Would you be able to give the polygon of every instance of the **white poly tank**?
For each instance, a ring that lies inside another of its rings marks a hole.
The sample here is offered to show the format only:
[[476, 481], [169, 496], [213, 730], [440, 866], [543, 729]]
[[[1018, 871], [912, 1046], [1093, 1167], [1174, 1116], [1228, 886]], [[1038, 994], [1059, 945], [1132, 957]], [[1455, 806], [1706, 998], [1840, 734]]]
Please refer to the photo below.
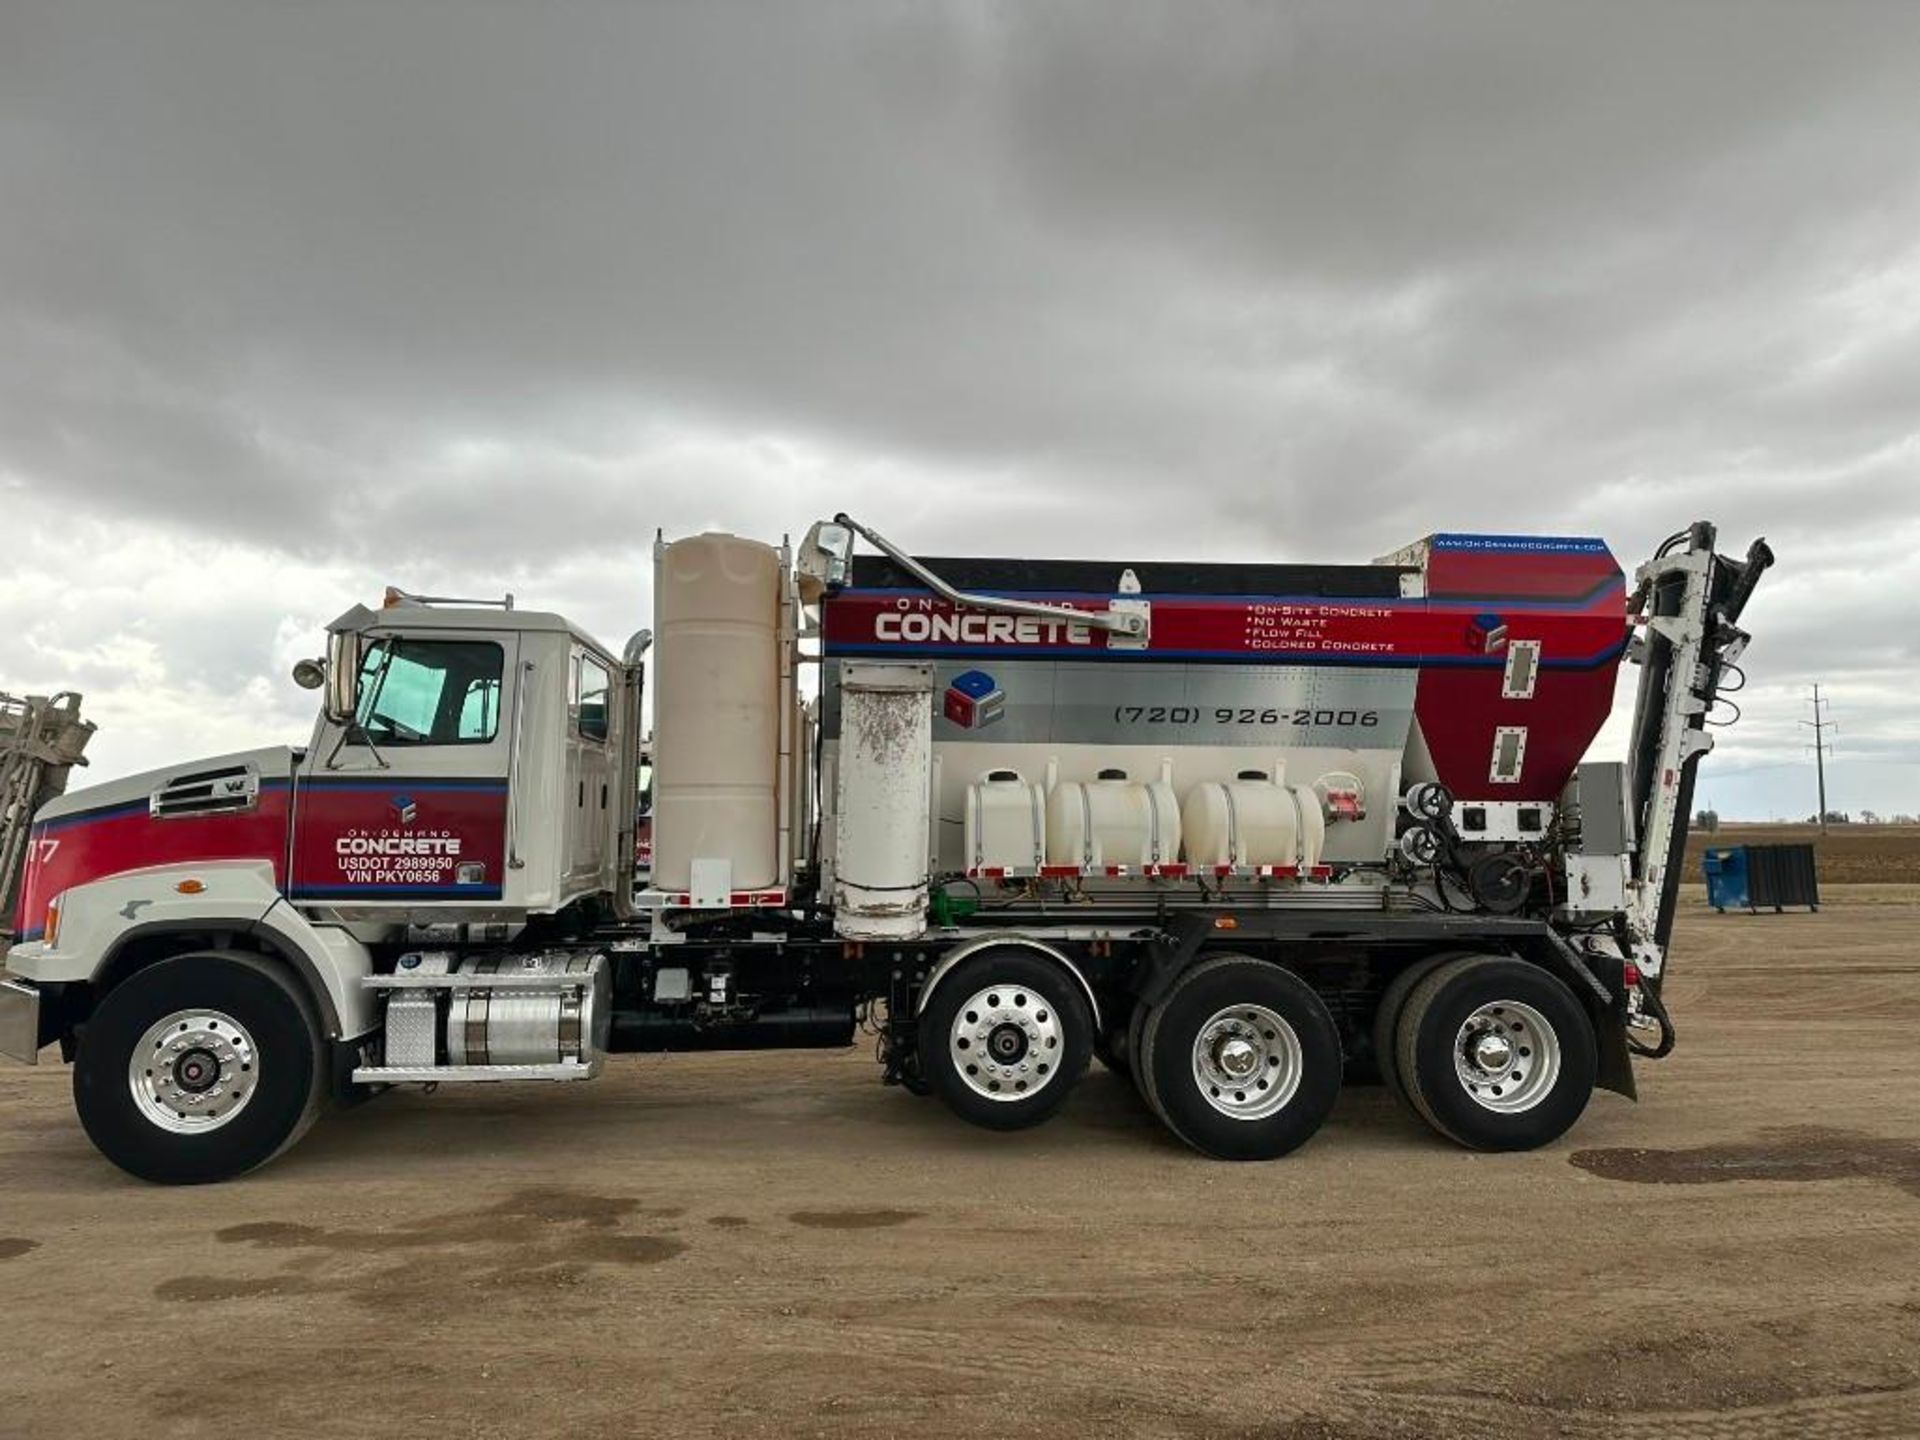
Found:
[[1028, 782], [1014, 770], [990, 770], [968, 788], [963, 829], [967, 868], [1037, 867], [1045, 863], [1046, 841], [1045, 797], [1041, 787]]
[[711, 532], [666, 545], [657, 554], [655, 606], [657, 638], [651, 678], [656, 711], [653, 886], [683, 892], [692, 886], [694, 861], [724, 861], [730, 866], [730, 890], [768, 889], [785, 882], [778, 873], [780, 688], [779, 643], [781, 572], [779, 552], [766, 544]]
[[1177, 861], [1181, 843], [1181, 818], [1172, 787], [1163, 781], [1145, 784], [1129, 781], [1123, 771], [1105, 771], [1093, 782], [1063, 782], [1056, 784], [1047, 799], [1047, 863], [1084, 866], [1164, 864]]
[[1221, 865], [1309, 867], [1318, 863], [1324, 841], [1325, 824], [1317, 794], [1280, 783], [1258, 772], [1245, 772], [1234, 782], [1203, 782], [1189, 793], [1182, 812], [1187, 861], [1200, 868]]

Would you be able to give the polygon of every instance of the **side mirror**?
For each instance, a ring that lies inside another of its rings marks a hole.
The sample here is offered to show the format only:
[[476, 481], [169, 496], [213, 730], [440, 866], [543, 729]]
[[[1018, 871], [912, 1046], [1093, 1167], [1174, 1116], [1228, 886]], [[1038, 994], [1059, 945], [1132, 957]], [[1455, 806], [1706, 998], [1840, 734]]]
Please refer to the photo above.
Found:
[[362, 638], [358, 631], [331, 631], [328, 638], [328, 651], [323, 678], [326, 687], [324, 714], [330, 722], [343, 725], [351, 722], [357, 710]]
[[312, 659], [303, 659], [294, 665], [291, 672], [294, 683], [304, 690], [317, 690], [325, 684], [327, 672], [324, 660]]

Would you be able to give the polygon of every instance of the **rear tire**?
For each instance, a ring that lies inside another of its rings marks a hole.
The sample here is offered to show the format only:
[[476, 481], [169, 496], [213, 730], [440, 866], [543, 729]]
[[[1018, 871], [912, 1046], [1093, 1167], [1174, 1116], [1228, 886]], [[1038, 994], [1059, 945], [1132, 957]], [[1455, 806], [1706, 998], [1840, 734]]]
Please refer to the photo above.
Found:
[[1019, 947], [989, 949], [964, 960], [943, 978], [918, 1022], [921, 1074], [956, 1114], [974, 1124], [997, 1130], [1016, 1130], [1040, 1123], [1058, 1110], [1089, 1065], [1093, 1042], [1093, 1015], [1078, 981], [1058, 964]]
[[1130, 1062], [1130, 1076], [1136, 1089], [1152, 1114], [1171, 1129], [1152, 1090], [1152, 1075], [1141, 1059], [1144, 1053], [1144, 1031], [1152, 1009], [1143, 999], [1135, 1002], [1129, 1017], [1127, 1032], [1127, 1049]]
[[90, 1139], [107, 1159], [138, 1178], [165, 1184], [197, 1184], [229, 1179], [265, 1163], [297, 1140], [318, 1116], [324, 1091], [325, 1054], [311, 1008], [290, 979], [263, 959], [238, 952], [208, 952], [173, 957], [138, 971], [107, 994], [83, 1029], [72, 1077], [76, 1111]]
[[1598, 1049], [1592, 1022], [1572, 992], [1553, 975], [1534, 965], [1506, 957], [1479, 955], [1450, 960], [1424, 977], [1411, 991], [1397, 1025], [1396, 1064], [1409, 1100], [1434, 1129], [1468, 1148], [1486, 1151], [1527, 1150], [1548, 1144], [1564, 1135], [1583, 1113], [1595, 1085]]
[[1376, 1011], [1371, 1031], [1372, 1044], [1381, 1082], [1408, 1113], [1424, 1119], [1407, 1094], [1397, 1061], [1398, 1021], [1415, 986], [1440, 965], [1461, 957], [1460, 952], [1451, 952], [1415, 960], [1405, 967], [1389, 984]]
[[1187, 972], [1145, 1020], [1135, 1065], [1150, 1103], [1170, 1129], [1190, 1146], [1213, 1157], [1232, 1160], [1271, 1160], [1295, 1150], [1321, 1128], [1337, 1097], [1343, 1074], [1338, 1028], [1320, 998], [1307, 983], [1278, 966], [1232, 954], [1205, 961]]

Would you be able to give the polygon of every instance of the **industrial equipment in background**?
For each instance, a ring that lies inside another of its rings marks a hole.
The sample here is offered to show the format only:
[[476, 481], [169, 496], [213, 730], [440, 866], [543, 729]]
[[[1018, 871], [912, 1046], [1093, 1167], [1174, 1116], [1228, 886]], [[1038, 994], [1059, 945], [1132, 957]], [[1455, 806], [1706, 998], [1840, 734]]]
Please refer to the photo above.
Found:
[[[1185, 1143], [1217, 1158], [1272, 1159], [1311, 1137], [1348, 1077], [1377, 1076], [1436, 1132], [1479, 1150], [1528, 1149], [1563, 1135], [1598, 1087], [1633, 1094], [1632, 1056], [1664, 1056], [1675, 1036], [1660, 996], [1696, 776], [1722, 686], [1749, 641], [1737, 622], [1771, 554], [1719, 555], [1708, 523], [1677, 532], [1628, 582], [1600, 539], [1438, 534], [1368, 564], [916, 558], [843, 514], [791, 549], [714, 533], [656, 545], [655, 626], [612, 652], [556, 614], [397, 592], [330, 625], [325, 656], [295, 670], [322, 700], [310, 743], [196, 760], [50, 800], [35, 818], [0, 1003], [0, 1050], [30, 1062], [57, 1043], [88, 1135], [115, 1164], [154, 1181], [207, 1181], [247, 1171], [292, 1143], [324, 1105], [397, 1085], [591, 1079], [613, 1051], [846, 1046], [871, 1033], [885, 1080], [993, 1129], [1020, 1129], [1052, 1116], [1098, 1054]], [[1641, 672], [1625, 761], [1586, 762], [1625, 658]]]
[[1819, 910], [1815, 846], [1809, 843], [1789, 844], [1718, 846], [1706, 850], [1701, 857], [1709, 903], [1715, 910], [1744, 909], [1752, 913], [1768, 907], [1778, 913], [1789, 907]]
[[0, 939], [16, 939], [16, 931], [10, 927], [21, 898], [19, 890], [27, 862], [33, 818], [44, 805], [64, 793], [72, 767], [85, 764], [84, 751], [96, 727], [80, 717], [81, 696], [68, 692], [50, 696], [17, 696], [0, 691]]

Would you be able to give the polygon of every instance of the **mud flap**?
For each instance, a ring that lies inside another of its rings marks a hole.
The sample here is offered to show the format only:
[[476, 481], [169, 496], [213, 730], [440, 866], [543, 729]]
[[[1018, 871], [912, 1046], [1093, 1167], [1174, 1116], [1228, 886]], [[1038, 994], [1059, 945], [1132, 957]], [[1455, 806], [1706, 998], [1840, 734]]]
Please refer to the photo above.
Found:
[[1637, 1092], [1624, 1025], [1617, 1015], [1609, 1013], [1596, 1017], [1596, 1037], [1598, 1057], [1596, 1087], [1622, 1095], [1637, 1102]]

